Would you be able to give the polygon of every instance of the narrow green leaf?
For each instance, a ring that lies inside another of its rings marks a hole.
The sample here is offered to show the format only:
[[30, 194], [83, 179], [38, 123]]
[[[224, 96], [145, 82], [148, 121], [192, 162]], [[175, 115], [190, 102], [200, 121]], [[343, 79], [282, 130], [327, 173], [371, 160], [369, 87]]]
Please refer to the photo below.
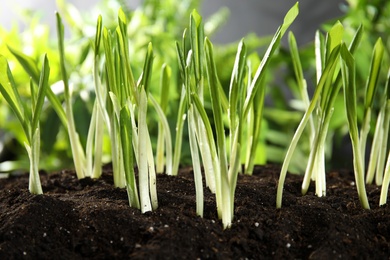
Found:
[[363, 160], [362, 153], [359, 142], [359, 136], [357, 124], [356, 101], [355, 64], [354, 58], [345, 45], [346, 44], [342, 44], [340, 53], [342, 58], [342, 64], [341, 69], [343, 76], [343, 80], [345, 103], [346, 110], [348, 121], [349, 131], [352, 144], [354, 159], [354, 171], [357, 191], [358, 193], [360, 202], [363, 208], [368, 209], [370, 208], [366, 192], [364, 180], [364, 164]]
[[237, 116], [237, 109], [241, 113], [243, 108], [238, 107], [239, 97], [243, 94], [241, 90], [243, 87], [243, 82], [246, 63], [246, 48], [245, 44], [242, 39], [238, 46], [236, 57], [231, 77], [229, 92], [229, 109], [230, 117], [231, 129], [235, 129], [236, 120], [235, 119]]
[[141, 212], [144, 213], [152, 210], [151, 200], [149, 186], [149, 181], [148, 158], [148, 138], [147, 136], [148, 134], [146, 118], [147, 112], [147, 95], [142, 84], [140, 90], [138, 118], [138, 158], [139, 180], [140, 198], [141, 208]]
[[164, 63], [162, 67], [161, 74], [160, 87], [161, 85], [160, 103], [161, 109], [165, 112], [166, 112], [168, 105], [170, 99], [169, 98], [170, 84], [172, 72], [172, 70], [170, 66]]
[[280, 30], [281, 34], [282, 37], [288, 28], [294, 21], [298, 15], [299, 13], [299, 2], [296, 2], [296, 3], [287, 13], [284, 18], [284, 20]]
[[50, 71], [49, 61], [48, 60], [47, 55], [44, 56], [44, 61], [42, 67], [39, 83], [38, 88], [38, 93], [32, 120], [32, 129], [36, 129], [38, 127], [39, 121], [47, 90], [49, 87], [49, 82], [48, 84], [49, 79]]
[[72, 152], [75, 167], [77, 175], [79, 179], [86, 177], [86, 175], [90, 175], [90, 173], [85, 172], [86, 168], [86, 162], [85, 153], [82, 146], [77, 132], [75, 126], [74, 118], [73, 114], [71, 96], [71, 92], [69, 88], [69, 81], [66, 69], [65, 62], [65, 57], [64, 34], [64, 28], [60, 14], [56, 12], [57, 29], [58, 43], [60, 63], [62, 78], [64, 86], [65, 106], [65, 111], [66, 119], [68, 127], [68, 131]]
[[153, 49], [151, 41], [148, 45], [148, 47], [145, 59], [142, 76], [141, 83], [141, 85], [145, 88], [145, 92], [148, 93], [149, 86], [152, 73], [153, 63]]
[[384, 53], [384, 48], [383, 43], [381, 38], [379, 38], [376, 42], [372, 55], [372, 57], [368, 79], [366, 88], [365, 103], [365, 108], [373, 107], [372, 106], [378, 84], [377, 84], [380, 72], [380, 70]]
[[299, 55], [299, 52], [296, 40], [294, 34], [291, 32], [289, 32], [288, 38], [290, 51], [291, 55], [291, 59], [293, 64], [293, 68], [295, 73], [298, 84], [301, 90], [303, 87], [304, 79], [301, 62]]
[[276, 207], [280, 208], [282, 204], [282, 198], [284, 182], [286, 177], [288, 167], [292, 157], [294, 151], [301, 136], [306, 125], [309, 120], [311, 115], [314, 110], [319, 99], [323, 89], [327, 81], [331, 75], [333, 75], [336, 65], [337, 57], [339, 58], [340, 46], [335, 47], [330, 55], [329, 61], [333, 61], [332, 63], [328, 62], [326, 65], [319, 81], [316, 88], [309, 106], [306, 111], [295, 133], [287, 151], [282, 167], [279, 179], [277, 191]]
[[69, 85], [68, 78], [66, 70], [65, 62], [65, 58], [64, 35], [64, 26], [62, 22], [62, 18], [58, 12], [56, 12], [57, 28], [58, 44], [60, 59], [60, 64], [62, 76], [62, 79], [64, 83], [65, 92], [64, 90], [65, 95], [65, 99], [67, 99], [70, 95]]
[[286, 15], [284, 21], [283, 26], [279, 27], [274, 36], [257, 70], [250, 87], [248, 88], [249, 92], [244, 105], [244, 119], [249, 111], [250, 104], [252, 103], [257, 90], [258, 90], [260, 83], [265, 74], [268, 65], [273, 54], [279, 45], [280, 44], [280, 40], [282, 36], [298, 15], [299, 10], [298, 5], [298, 1], [289, 11]]
[[124, 106], [120, 112], [120, 132], [122, 148], [123, 156], [124, 167], [126, 179], [126, 183], [127, 191], [129, 199], [129, 203], [131, 207], [140, 208], [140, 204], [138, 194], [137, 186], [135, 178], [133, 158], [132, 137], [132, 126], [131, 122], [130, 113], [128, 107]]
[[166, 174], [168, 175], [172, 175], [172, 148], [171, 133], [169, 125], [165, 114], [162, 108], [151, 94], [149, 97], [158, 115], [159, 121], [160, 119], [159, 126], [159, 133], [162, 132], [165, 139], [166, 151]]
[[39, 70], [36, 64], [37, 64], [32, 58], [19, 51], [15, 49], [10, 46], [8, 46], [8, 48], [25, 70], [30, 76], [34, 80], [35, 84], [38, 84], [39, 80], [40, 74]]
[[24, 116], [24, 110], [22, 101], [18, 92], [11, 72], [7, 61], [4, 56], [0, 55], [0, 91], [5, 99], [8, 103], [16, 115], [21, 124], [26, 124]]
[[195, 77], [197, 81], [200, 81], [203, 76], [203, 66], [204, 48], [203, 44], [204, 38], [204, 32], [202, 20], [202, 17], [198, 14], [196, 10], [193, 10], [190, 17], [190, 38], [191, 48], [193, 53], [192, 58], [193, 58], [194, 66]]
[[327, 36], [328, 36], [327, 41], [327, 55], [329, 55], [334, 48], [339, 45], [340, 45], [343, 39], [344, 32], [344, 28], [342, 24], [338, 21], [337, 21], [330, 30]]
[[94, 53], [95, 57], [99, 55], [100, 46], [101, 42], [102, 34], [102, 17], [103, 16], [99, 15], [97, 21], [96, 31], [95, 36], [94, 49]]

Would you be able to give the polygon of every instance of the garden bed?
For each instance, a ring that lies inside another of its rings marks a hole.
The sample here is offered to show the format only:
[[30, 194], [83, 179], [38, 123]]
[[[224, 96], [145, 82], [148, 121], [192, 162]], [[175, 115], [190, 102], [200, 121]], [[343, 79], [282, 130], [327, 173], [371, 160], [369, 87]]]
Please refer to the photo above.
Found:
[[360, 205], [353, 179], [353, 173], [348, 171], [330, 172], [327, 176], [327, 196], [322, 198], [315, 197], [313, 184], [306, 196], [300, 196], [301, 176], [287, 175], [282, 209], [275, 208], [276, 187], [280, 169], [274, 166], [256, 167], [253, 176], [239, 176], [235, 200], [235, 215], [231, 229], [223, 230], [221, 221], [217, 218], [214, 195], [205, 190], [205, 217], [200, 219], [195, 212], [195, 190], [191, 168], [182, 169], [177, 177], [158, 175], [157, 182], [159, 209], [142, 215], [138, 209], [129, 208], [126, 190], [113, 188], [112, 170], [105, 167], [102, 178], [95, 180], [87, 178], [79, 181], [73, 171], [64, 171], [52, 174], [40, 172], [44, 195], [31, 195], [28, 190], [28, 175], [0, 180], [0, 259], [79, 259], [83, 258], [104, 259], [197, 259], [263, 259], [267, 258], [282, 259], [334, 259], [338, 258], [371, 259], [386, 259], [390, 254], [390, 209], [387, 205], [379, 207], [380, 188], [372, 185], [366, 187], [372, 210], [363, 210]]

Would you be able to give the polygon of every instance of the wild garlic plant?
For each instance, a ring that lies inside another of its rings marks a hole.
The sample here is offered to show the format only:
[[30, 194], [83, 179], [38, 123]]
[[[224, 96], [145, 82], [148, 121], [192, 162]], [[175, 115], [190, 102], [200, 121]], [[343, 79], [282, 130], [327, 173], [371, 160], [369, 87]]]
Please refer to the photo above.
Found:
[[[310, 128], [309, 132], [312, 150], [311, 148], [304, 179], [302, 185], [302, 194], [306, 194], [310, 184], [310, 180], [314, 180], [316, 184], [316, 195], [320, 197], [326, 195], [326, 174], [325, 163], [326, 141], [329, 126], [334, 110], [334, 103], [339, 94], [342, 85], [341, 78], [341, 72], [337, 67], [333, 73], [334, 77], [332, 80], [332, 74], [329, 74], [329, 80], [327, 81], [316, 105], [317, 107], [312, 115], [309, 119]], [[342, 42], [343, 34], [343, 26], [338, 21], [330, 30], [325, 40], [317, 30], [315, 41], [315, 46], [317, 74], [317, 83], [320, 79], [324, 68], [328, 62], [335, 62], [328, 59], [331, 52], [338, 44]], [[360, 41], [362, 33], [361, 26], [350, 45], [350, 50], [354, 52]], [[307, 106], [309, 106], [308, 99], [308, 94], [305, 86], [302, 86], [302, 99]], [[297, 80], [302, 82], [301, 72], [297, 74]], [[293, 39], [291, 39], [290, 44], [292, 50], [294, 49]], [[299, 57], [295, 56], [292, 60], [299, 60]], [[292, 51], [292, 53], [296, 53], [298, 51]], [[296, 67], [300, 65], [298, 63]]]
[[[127, 17], [121, 8], [118, 15], [118, 25], [114, 33], [104, 27], [101, 31], [105, 57], [103, 78], [107, 81], [98, 84], [96, 89], [99, 105], [102, 109], [111, 141], [114, 178], [117, 187], [126, 187], [128, 193], [130, 206], [140, 208], [142, 212], [152, 211], [158, 207], [156, 183], [156, 175], [155, 158], [147, 123], [148, 117], [148, 102], [150, 101], [157, 113], [160, 123], [161, 136], [164, 140], [166, 160], [165, 167], [167, 172], [172, 172], [171, 132], [165, 115], [164, 109], [160, 105], [149, 92], [153, 66], [153, 46], [149, 43], [146, 53], [143, 69], [138, 81], [135, 81], [130, 61], [127, 31]], [[169, 68], [165, 64], [162, 69], [162, 79], [161, 86], [164, 91], [169, 87]], [[137, 189], [134, 169], [134, 165], [138, 165], [138, 176], [139, 184]]]
[[389, 88], [390, 80], [390, 69], [387, 75], [387, 79], [381, 98], [379, 98], [380, 102], [380, 108], [377, 119], [371, 150], [369, 163], [367, 171], [366, 180], [367, 183], [371, 183], [375, 177], [376, 185], [382, 185], [381, 189], [381, 193], [379, 205], [383, 205], [387, 203], [387, 196], [389, 187], [390, 179], [390, 148], [388, 147], [390, 128], [390, 92]]
[[[253, 78], [245, 74], [250, 71], [247, 67], [246, 47], [243, 40], [239, 43], [229, 89], [229, 97], [226, 97], [223, 88], [220, 83], [216, 68], [213, 45], [209, 39], [203, 36], [201, 17], [194, 11], [191, 16], [190, 23], [189, 37], [191, 49], [186, 49], [186, 30], [184, 34], [182, 45], [177, 43], [178, 60], [183, 82], [183, 88], [181, 102], [183, 107], [187, 107], [178, 118], [184, 119], [184, 115], [188, 114], [188, 128], [197, 196], [197, 213], [202, 216], [203, 195], [202, 178], [200, 170], [200, 159], [202, 159], [205, 169], [205, 178], [211, 190], [215, 191], [218, 216], [222, 221], [224, 228], [230, 227], [233, 219], [234, 205], [234, 197], [238, 174], [240, 170], [241, 156], [242, 129], [248, 117], [249, 112], [254, 106], [254, 100], [260, 100], [264, 98], [263, 79], [272, 55], [278, 47], [281, 38], [298, 14], [298, 4], [295, 4], [286, 15], [284, 22], [277, 30]], [[213, 127], [207, 114], [204, 102], [204, 89], [207, 85], [210, 94], [213, 122]], [[224, 118], [228, 114], [230, 144], [227, 148], [227, 138], [225, 134]], [[207, 84], [204, 83], [204, 66], [207, 73]], [[215, 190], [211, 184], [211, 180], [215, 181]], [[258, 92], [261, 99], [255, 98]]]
[[363, 109], [364, 113], [363, 122], [359, 132], [358, 117], [358, 112], [360, 108], [357, 103], [356, 68], [354, 56], [363, 34], [363, 27], [359, 27], [349, 47], [343, 42], [343, 26], [338, 21], [330, 30], [325, 40], [317, 31], [315, 43], [317, 76], [317, 85], [310, 103], [306, 89], [306, 83], [301, 70], [299, 58], [294, 37], [290, 34], [290, 45], [297, 81], [300, 87], [302, 100], [306, 107], [306, 111], [288, 149], [282, 168], [279, 180], [276, 207], [281, 207], [282, 201], [283, 185], [291, 157], [307, 123], [310, 124], [309, 132], [312, 149], [309, 156], [308, 163], [302, 185], [302, 193], [306, 194], [311, 180], [315, 180], [316, 186], [315, 193], [319, 196], [326, 196], [325, 145], [325, 141], [331, 116], [334, 110], [333, 105], [341, 87], [343, 88], [345, 111], [352, 143], [354, 171], [357, 190], [362, 207], [368, 209], [370, 208], [367, 197], [364, 178], [367, 177], [367, 182], [371, 182], [376, 171], [377, 181], [381, 182], [386, 171], [384, 166], [388, 151], [387, 146], [389, 131], [389, 118], [386, 114], [388, 97], [387, 84], [383, 89], [384, 96], [378, 100], [381, 108], [377, 120], [373, 146], [371, 152], [371, 160], [366, 174], [364, 162], [366, 145], [370, 124], [371, 112], [381, 67], [381, 63], [384, 53], [382, 41], [378, 39], [373, 51], [370, 69], [367, 79], [365, 100]]
[[6, 101], [12, 109], [19, 121], [23, 129], [26, 138], [25, 145], [30, 162], [29, 185], [29, 191], [33, 194], [42, 194], [43, 192], [40, 180], [39, 173], [40, 143], [40, 128], [39, 121], [47, 90], [49, 87], [48, 81], [50, 72], [49, 62], [47, 56], [45, 55], [39, 79], [38, 88], [31, 78], [30, 83], [30, 91], [31, 99], [29, 108], [22, 99], [18, 91], [11, 71], [7, 61], [4, 56], [0, 56], [0, 91]]
[[[301, 97], [306, 107], [306, 110], [294, 135], [286, 154], [282, 167], [278, 184], [276, 205], [279, 209], [282, 204], [282, 199], [283, 187], [289, 164], [292, 158], [293, 153], [302, 135], [307, 124], [310, 125], [309, 131], [310, 139], [312, 146], [302, 186], [302, 192], [304, 195], [307, 191], [311, 180], [315, 179], [316, 185], [316, 192], [317, 196], [322, 196], [326, 194], [325, 161], [325, 141], [331, 116], [333, 112], [333, 104], [341, 86], [341, 76], [337, 67], [340, 55], [340, 45], [342, 40], [343, 28], [341, 24], [337, 22], [328, 33], [325, 40], [318, 31], [316, 35], [316, 61], [317, 81], [315, 91], [310, 102], [309, 101], [306, 86], [302, 71], [294, 37], [290, 34], [290, 46], [297, 80], [300, 87]], [[360, 33], [358, 33], [350, 48], [354, 49], [359, 39]]]
[[369, 163], [367, 168], [366, 181], [368, 183], [372, 183], [375, 175], [375, 181], [377, 185], [382, 185], [383, 173], [385, 162], [389, 129], [389, 118], [386, 118], [386, 111], [388, 96], [388, 81], [381, 92], [382, 97], [377, 98], [375, 97], [378, 87], [378, 83], [381, 72], [382, 62], [385, 52], [385, 48], [380, 37], [374, 46], [370, 67], [369, 75], [365, 89], [366, 93], [364, 103], [364, 115], [363, 124], [360, 133], [360, 143], [362, 151], [362, 159], [365, 160], [365, 156], [367, 137], [370, 130], [370, 124], [372, 115], [374, 108], [374, 101], [378, 100], [380, 109], [377, 118], [372, 146], [371, 150]]
[[[67, 129], [69, 137], [72, 154], [73, 159], [76, 172], [79, 179], [90, 176], [91, 172], [86, 172], [87, 168], [87, 164], [86, 157], [85, 153], [80, 141], [79, 136], [77, 132], [74, 120], [71, 85], [70, 85], [65, 62], [65, 56], [64, 33], [64, 26], [60, 15], [57, 11], [56, 15], [57, 27], [58, 44], [60, 60], [60, 65], [62, 77], [62, 83], [64, 87], [65, 107], [65, 112]], [[55, 103], [57, 107], [60, 102], [57, 100]]]

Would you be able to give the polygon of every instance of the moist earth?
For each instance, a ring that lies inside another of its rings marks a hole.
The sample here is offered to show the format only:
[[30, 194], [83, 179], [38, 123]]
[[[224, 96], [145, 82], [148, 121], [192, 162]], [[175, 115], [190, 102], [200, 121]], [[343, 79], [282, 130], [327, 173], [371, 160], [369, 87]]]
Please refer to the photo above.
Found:
[[388, 259], [390, 255], [390, 210], [388, 205], [379, 207], [380, 187], [368, 184], [367, 189], [371, 210], [361, 209], [352, 172], [343, 170], [329, 172], [327, 176], [327, 195], [321, 198], [315, 196], [313, 182], [306, 196], [301, 195], [302, 176], [288, 175], [284, 189], [282, 209], [275, 209], [276, 189], [280, 170], [277, 165], [256, 166], [252, 176], [239, 175], [235, 198], [235, 216], [231, 228], [224, 230], [216, 212], [215, 196], [205, 188], [204, 218], [196, 216], [195, 189], [192, 168], [182, 168], [178, 176], [157, 175], [157, 185], [159, 205], [157, 210], [143, 214], [139, 210], [129, 207], [125, 189], [114, 188], [111, 167], [105, 167], [101, 179], [77, 179], [74, 171], [66, 170], [50, 174], [40, 172], [44, 195], [31, 195], [28, 191], [28, 175], [14, 176], [0, 180], [0, 259], [272, 259]]

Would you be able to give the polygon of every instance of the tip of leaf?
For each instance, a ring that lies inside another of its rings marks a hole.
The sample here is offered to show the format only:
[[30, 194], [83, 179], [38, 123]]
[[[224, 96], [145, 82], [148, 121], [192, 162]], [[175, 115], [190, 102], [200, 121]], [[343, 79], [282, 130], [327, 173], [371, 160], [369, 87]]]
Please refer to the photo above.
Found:
[[119, 7], [118, 16], [119, 21], [123, 23], [123, 24], [127, 24], [127, 20], [126, 15], [121, 7], [120, 9]]
[[201, 23], [202, 19], [201, 15], [198, 13], [196, 9], [194, 9], [191, 13], [191, 20], [195, 20], [193, 21], [196, 23], [196, 27], [197, 26]]
[[284, 34], [287, 29], [294, 21], [298, 15], [299, 13], [299, 2], [295, 2], [297, 3], [292, 7], [291, 8], [287, 13], [284, 18], [283, 24], [281, 30], [281, 36]]

